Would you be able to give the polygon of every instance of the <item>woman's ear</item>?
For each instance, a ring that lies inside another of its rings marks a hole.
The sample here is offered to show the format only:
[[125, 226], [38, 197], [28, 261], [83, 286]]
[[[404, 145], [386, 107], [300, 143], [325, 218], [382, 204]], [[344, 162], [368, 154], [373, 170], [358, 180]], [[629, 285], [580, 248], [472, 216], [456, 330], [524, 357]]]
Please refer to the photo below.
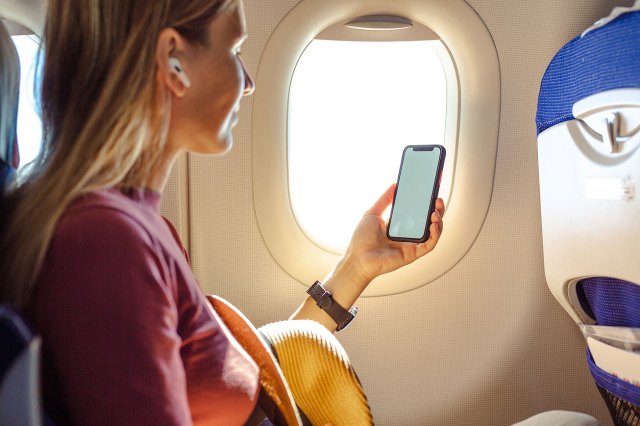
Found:
[[179, 59], [185, 51], [186, 46], [186, 42], [182, 36], [173, 28], [165, 28], [160, 31], [157, 42], [156, 51], [157, 81], [161, 84], [163, 84], [171, 91], [173, 95], [179, 98], [183, 97], [186, 93], [191, 84], [184, 62]]

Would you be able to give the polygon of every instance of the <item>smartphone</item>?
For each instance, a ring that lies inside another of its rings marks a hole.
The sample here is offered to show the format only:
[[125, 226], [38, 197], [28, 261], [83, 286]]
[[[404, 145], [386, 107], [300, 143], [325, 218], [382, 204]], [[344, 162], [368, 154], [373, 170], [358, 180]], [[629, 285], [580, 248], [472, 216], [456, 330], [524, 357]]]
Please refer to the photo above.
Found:
[[426, 241], [430, 236], [429, 228], [431, 224], [431, 215], [435, 208], [435, 202], [438, 196], [439, 187], [446, 154], [445, 148], [440, 145], [411, 145], [406, 147], [403, 152], [392, 208], [387, 230], [387, 236], [390, 240], [420, 243]]

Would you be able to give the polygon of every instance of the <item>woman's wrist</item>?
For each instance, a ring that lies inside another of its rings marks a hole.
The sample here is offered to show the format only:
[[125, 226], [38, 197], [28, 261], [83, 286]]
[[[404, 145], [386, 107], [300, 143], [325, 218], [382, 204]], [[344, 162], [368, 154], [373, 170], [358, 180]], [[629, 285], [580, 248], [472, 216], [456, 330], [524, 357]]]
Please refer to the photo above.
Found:
[[338, 263], [331, 273], [327, 276], [323, 282], [324, 287], [333, 294], [335, 300], [346, 309], [350, 308], [373, 279], [368, 278], [363, 269], [359, 261], [353, 256], [346, 254]]
[[[338, 263], [334, 269], [326, 278], [322, 284], [324, 288], [332, 294], [333, 300], [346, 310], [350, 309], [370, 282], [363, 273], [359, 263], [351, 256], [345, 255]], [[337, 325], [333, 319], [321, 308], [317, 304], [310, 296], [304, 302], [289, 319], [312, 319], [319, 322], [332, 332], [335, 331]]]

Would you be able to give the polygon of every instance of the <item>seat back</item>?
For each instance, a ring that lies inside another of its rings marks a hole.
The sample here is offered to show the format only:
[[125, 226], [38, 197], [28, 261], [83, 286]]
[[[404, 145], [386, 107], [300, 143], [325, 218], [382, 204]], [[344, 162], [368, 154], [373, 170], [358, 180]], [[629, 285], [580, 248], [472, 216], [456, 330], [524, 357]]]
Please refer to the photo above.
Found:
[[18, 314], [8, 306], [0, 305], [0, 425], [37, 426], [42, 424], [43, 419], [40, 389], [39, 373], [41, 340], [31, 332], [29, 328]]
[[561, 49], [550, 64], [542, 81], [537, 115], [540, 192], [545, 272], [549, 288], [566, 311], [579, 323], [594, 323], [595, 319], [585, 311], [578, 297], [578, 281], [588, 277], [611, 277], [640, 284], [640, 269], [637, 265], [637, 255], [640, 251], [640, 206], [636, 186], [640, 180], [640, 84], [640, 11], [620, 16], [608, 24], [570, 42]]
[[20, 74], [20, 66], [17, 51], [5, 26], [0, 20], [0, 196], [6, 186], [13, 181], [16, 169], [19, 162], [19, 156], [16, 131], [17, 127]]
[[629, 10], [592, 30], [572, 40], [559, 51], [550, 64], [541, 83], [537, 118], [541, 211], [545, 273], [549, 288], [561, 305], [580, 326], [587, 341], [587, 359], [590, 370], [616, 424], [640, 424], [640, 380], [635, 379], [637, 373], [628, 369], [640, 364], [640, 283], [640, 267], [636, 258], [640, 252], [640, 194], [636, 188], [640, 179], [640, 11]]

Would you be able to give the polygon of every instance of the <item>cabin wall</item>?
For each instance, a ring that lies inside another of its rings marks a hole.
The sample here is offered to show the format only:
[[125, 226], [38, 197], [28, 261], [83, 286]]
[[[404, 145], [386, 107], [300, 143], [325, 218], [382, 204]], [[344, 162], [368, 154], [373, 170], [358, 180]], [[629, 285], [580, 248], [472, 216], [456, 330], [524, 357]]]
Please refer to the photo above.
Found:
[[[360, 299], [360, 314], [351, 327], [337, 335], [346, 349], [367, 392], [377, 425], [455, 424], [460, 425], [507, 425], [545, 410], [560, 409], [587, 412], [606, 424], [612, 423], [589, 374], [585, 359], [585, 344], [576, 325], [553, 298], [545, 283], [540, 219], [535, 118], [539, 82], [551, 58], [559, 48], [617, 5], [628, 6], [633, 0], [517, 0], [467, 0], [487, 25], [497, 48], [501, 72], [501, 110], [496, 174], [490, 208], [482, 229], [471, 249], [453, 269], [432, 283], [413, 291], [391, 296]], [[240, 308], [257, 325], [287, 318], [304, 298], [306, 286], [294, 280], [275, 263], [262, 239], [253, 208], [252, 185], [252, 99], [244, 99], [232, 151], [224, 157], [189, 156], [177, 165], [164, 201], [165, 210], [186, 237], [195, 273], [205, 291], [223, 296]], [[249, 36], [241, 52], [250, 72], [255, 75], [266, 42], [280, 20], [297, 4], [298, 0], [244, 0]]]

